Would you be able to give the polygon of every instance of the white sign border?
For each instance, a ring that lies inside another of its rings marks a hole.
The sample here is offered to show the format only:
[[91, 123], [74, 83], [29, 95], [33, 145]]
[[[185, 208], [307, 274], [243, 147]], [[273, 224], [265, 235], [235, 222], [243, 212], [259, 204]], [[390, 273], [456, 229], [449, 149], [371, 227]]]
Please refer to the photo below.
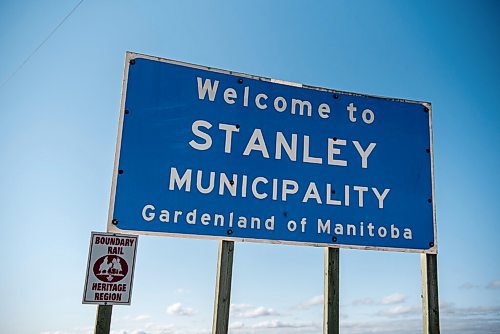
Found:
[[[126, 53], [123, 84], [119, 118], [111, 192], [107, 226], [107, 231], [111, 233], [123, 233], [123, 231], [144, 235], [166, 236], [188, 238], [218, 240], [228, 240], [232, 241], [298, 245], [305, 246], [325, 247], [398, 252], [418, 253], [429, 254], [437, 254], [437, 237], [436, 214], [434, 173], [433, 141], [432, 128], [432, 106], [431, 102], [392, 98], [348, 92], [305, 85], [286, 81], [213, 68], [174, 60], [127, 51]], [[425, 250], [419, 249], [387, 247], [362, 246], [341, 244], [298, 242], [283, 240], [275, 240], [214, 236], [206, 235], [184, 234], [161, 232], [140, 231], [130, 230], [122, 230], [113, 223], [114, 208], [118, 173], [118, 167], [120, 154], [128, 79], [130, 61], [139, 58], [145, 59], [224, 74], [231, 75], [279, 84], [339, 94], [374, 98], [400, 102], [420, 104], [428, 109], [429, 119], [430, 145], [431, 175], [434, 237], [433, 246]]]

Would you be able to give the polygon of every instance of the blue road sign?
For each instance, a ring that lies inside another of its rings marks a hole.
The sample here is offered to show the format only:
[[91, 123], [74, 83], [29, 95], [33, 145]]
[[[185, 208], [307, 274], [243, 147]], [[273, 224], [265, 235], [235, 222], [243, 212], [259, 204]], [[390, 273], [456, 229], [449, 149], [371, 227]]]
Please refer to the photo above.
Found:
[[435, 253], [436, 247], [432, 167], [431, 108], [429, 103], [377, 97], [319, 88], [177, 62], [133, 53], [127, 53], [125, 75], [108, 231], [296, 244]]

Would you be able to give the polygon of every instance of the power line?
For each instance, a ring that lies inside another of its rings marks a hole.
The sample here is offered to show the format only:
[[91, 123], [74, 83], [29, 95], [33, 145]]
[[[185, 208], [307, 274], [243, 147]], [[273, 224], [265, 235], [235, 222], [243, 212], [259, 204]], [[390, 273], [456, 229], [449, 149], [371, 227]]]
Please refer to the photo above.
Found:
[[63, 24], [76, 10], [84, 1], [85, 0], [80, 0], [72, 9], [62, 20], [45, 38], [28, 56], [15, 70], [0, 86], [0, 90], [1, 89], [14, 77], [37, 52], [54, 34]]

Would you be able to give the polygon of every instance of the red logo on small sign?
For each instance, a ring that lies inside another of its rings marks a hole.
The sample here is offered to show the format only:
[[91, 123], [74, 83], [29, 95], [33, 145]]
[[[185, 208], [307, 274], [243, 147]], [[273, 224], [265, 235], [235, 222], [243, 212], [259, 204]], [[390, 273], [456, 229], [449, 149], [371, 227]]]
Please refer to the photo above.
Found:
[[107, 283], [111, 283], [118, 282], [126, 276], [128, 272], [128, 266], [125, 260], [119, 256], [113, 255], [107, 255], [98, 259], [95, 263], [93, 267], [93, 271], [95, 276], [100, 280]]

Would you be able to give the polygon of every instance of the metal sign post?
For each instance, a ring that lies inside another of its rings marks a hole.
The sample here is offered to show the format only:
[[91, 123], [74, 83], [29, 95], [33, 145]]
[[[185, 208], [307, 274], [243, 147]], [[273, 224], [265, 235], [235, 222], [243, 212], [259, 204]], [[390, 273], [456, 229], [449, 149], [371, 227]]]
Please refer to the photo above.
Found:
[[339, 248], [329, 248], [325, 248], [324, 280], [324, 323], [323, 334], [339, 334]]
[[217, 271], [214, 308], [213, 324], [212, 333], [215, 334], [224, 334], [228, 333], [230, 303], [232, 272], [234, 248], [234, 241], [220, 240], [219, 245], [218, 262]]
[[437, 254], [421, 254], [422, 291], [423, 321], [423, 334], [440, 334], [439, 317], [438, 286], [437, 271]]
[[112, 313], [112, 305], [98, 305], [97, 310], [95, 327], [94, 332], [96, 334], [108, 334], [110, 333], [110, 329]]

